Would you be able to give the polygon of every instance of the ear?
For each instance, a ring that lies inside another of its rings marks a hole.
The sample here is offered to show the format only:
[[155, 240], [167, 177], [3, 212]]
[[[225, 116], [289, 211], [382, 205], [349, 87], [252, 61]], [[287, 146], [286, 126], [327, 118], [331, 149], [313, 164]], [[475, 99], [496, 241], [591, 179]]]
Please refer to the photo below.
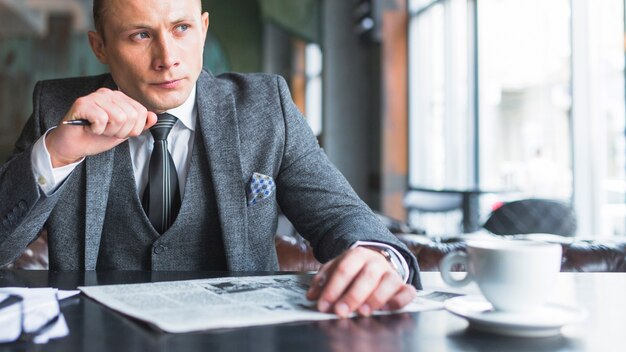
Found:
[[93, 31], [89, 31], [88, 34], [89, 43], [95, 55], [99, 61], [103, 64], [108, 64], [105, 49], [104, 39], [103, 39], [101, 34], [97, 32]]
[[209, 26], [209, 14], [208, 12], [204, 12], [201, 17], [201, 21], [203, 33], [203, 38], [204, 38], [203, 42], [206, 41], [206, 37]]

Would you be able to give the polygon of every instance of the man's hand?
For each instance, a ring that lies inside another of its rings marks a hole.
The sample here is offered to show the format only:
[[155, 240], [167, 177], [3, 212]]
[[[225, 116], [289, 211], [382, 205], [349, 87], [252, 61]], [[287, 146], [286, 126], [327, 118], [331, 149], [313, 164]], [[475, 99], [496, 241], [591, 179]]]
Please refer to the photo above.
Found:
[[60, 125], [48, 134], [45, 141], [48, 150], [50, 154], [53, 167], [61, 167], [78, 161], [86, 156], [98, 154], [113, 148], [129, 138], [137, 136], [156, 123], [157, 118], [155, 113], [149, 111], [141, 104], [119, 91], [102, 88], [91, 94], [80, 98], [75, 101], [63, 120], [85, 119], [90, 122], [91, 126], [74, 126]]
[[320, 312], [333, 312], [342, 317], [346, 317], [353, 312], [366, 316], [379, 309], [388, 310], [398, 309], [410, 303], [416, 295], [415, 287], [405, 284], [400, 276], [382, 254], [374, 250], [362, 247], [357, 247], [347, 251], [340, 256], [325, 264], [314, 277], [307, 295], [309, 300], [318, 300], [317, 307]]

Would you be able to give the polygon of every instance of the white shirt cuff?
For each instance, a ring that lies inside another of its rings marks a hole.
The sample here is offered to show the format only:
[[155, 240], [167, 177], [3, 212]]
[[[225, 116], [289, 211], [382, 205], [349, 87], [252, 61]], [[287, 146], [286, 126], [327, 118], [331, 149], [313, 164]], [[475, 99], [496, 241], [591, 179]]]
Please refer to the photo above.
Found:
[[400, 263], [400, 267], [398, 269], [402, 271], [400, 274], [402, 276], [405, 283], [408, 283], [410, 276], [410, 270], [408, 264], [403, 256], [394, 247], [384, 243], [368, 241], [357, 241], [349, 248], [351, 249], [360, 246], [364, 246], [375, 247], [387, 250], [389, 254], [395, 256], [395, 259]]
[[79, 164], [84, 160], [84, 158], [77, 162], [58, 168], [53, 168], [50, 155], [45, 144], [45, 139], [48, 133], [56, 127], [53, 127], [47, 131], [44, 135], [37, 140], [33, 147], [31, 155], [31, 161], [34, 177], [40, 188], [47, 196], [51, 195], [67, 178], [75, 168]]

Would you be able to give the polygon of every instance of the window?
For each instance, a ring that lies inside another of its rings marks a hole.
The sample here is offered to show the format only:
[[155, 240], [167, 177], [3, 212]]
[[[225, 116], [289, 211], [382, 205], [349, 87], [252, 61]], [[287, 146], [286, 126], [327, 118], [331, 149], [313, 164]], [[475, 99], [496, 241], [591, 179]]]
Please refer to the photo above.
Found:
[[311, 44], [307, 44], [305, 53], [306, 61], [306, 103], [305, 101], [306, 107], [305, 115], [312, 129], [316, 136], [322, 135], [322, 87], [323, 57], [321, 48], [318, 44], [312, 43]]
[[626, 235], [626, 145], [624, 138], [626, 117], [624, 91], [624, 0], [591, 1], [551, 0], [410, 0], [411, 21], [409, 30], [410, 118], [409, 185], [413, 188], [494, 190], [492, 195], [482, 196], [480, 213], [484, 220], [495, 202], [524, 198], [548, 198], [570, 202], [578, 212], [579, 236]]
[[479, 121], [480, 181], [481, 187], [497, 190], [513, 190], [520, 193], [525, 197], [559, 199], [569, 202], [572, 196], [572, 165], [570, 113], [571, 109], [571, 49], [569, 0], [482, 0], [478, 2], [479, 82]]
[[[436, 1], [424, 10], [410, 22], [409, 68], [410, 76], [409, 101], [410, 126], [409, 153], [410, 162], [409, 185], [413, 187], [434, 188], [466, 188], [472, 186], [472, 145], [474, 141], [471, 131], [473, 121], [470, 117], [468, 83], [468, 68], [467, 7], [466, 0]], [[413, 10], [417, 11], [420, 4], [426, 1], [414, 1]]]

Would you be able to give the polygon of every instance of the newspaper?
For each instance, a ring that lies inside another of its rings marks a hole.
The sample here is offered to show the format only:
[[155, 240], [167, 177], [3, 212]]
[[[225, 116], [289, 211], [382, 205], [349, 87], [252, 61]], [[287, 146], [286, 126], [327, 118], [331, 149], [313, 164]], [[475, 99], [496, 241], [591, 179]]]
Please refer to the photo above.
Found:
[[[110, 308], [126, 315], [143, 321], [162, 331], [173, 333], [179, 333], [222, 328], [229, 328], [282, 323], [300, 321], [311, 321], [337, 319], [336, 315], [317, 312], [314, 301], [309, 301], [305, 297], [312, 275], [277, 275], [266, 276], [233, 277], [180, 281], [134, 284], [79, 287], [82, 292], [93, 299]], [[441, 309], [443, 305], [441, 299], [430, 299], [431, 294], [423, 292], [411, 303], [399, 312], [413, 312], [426, 310]], [[389, 314], [389, 312], [376, 312], [376, 314]]]

